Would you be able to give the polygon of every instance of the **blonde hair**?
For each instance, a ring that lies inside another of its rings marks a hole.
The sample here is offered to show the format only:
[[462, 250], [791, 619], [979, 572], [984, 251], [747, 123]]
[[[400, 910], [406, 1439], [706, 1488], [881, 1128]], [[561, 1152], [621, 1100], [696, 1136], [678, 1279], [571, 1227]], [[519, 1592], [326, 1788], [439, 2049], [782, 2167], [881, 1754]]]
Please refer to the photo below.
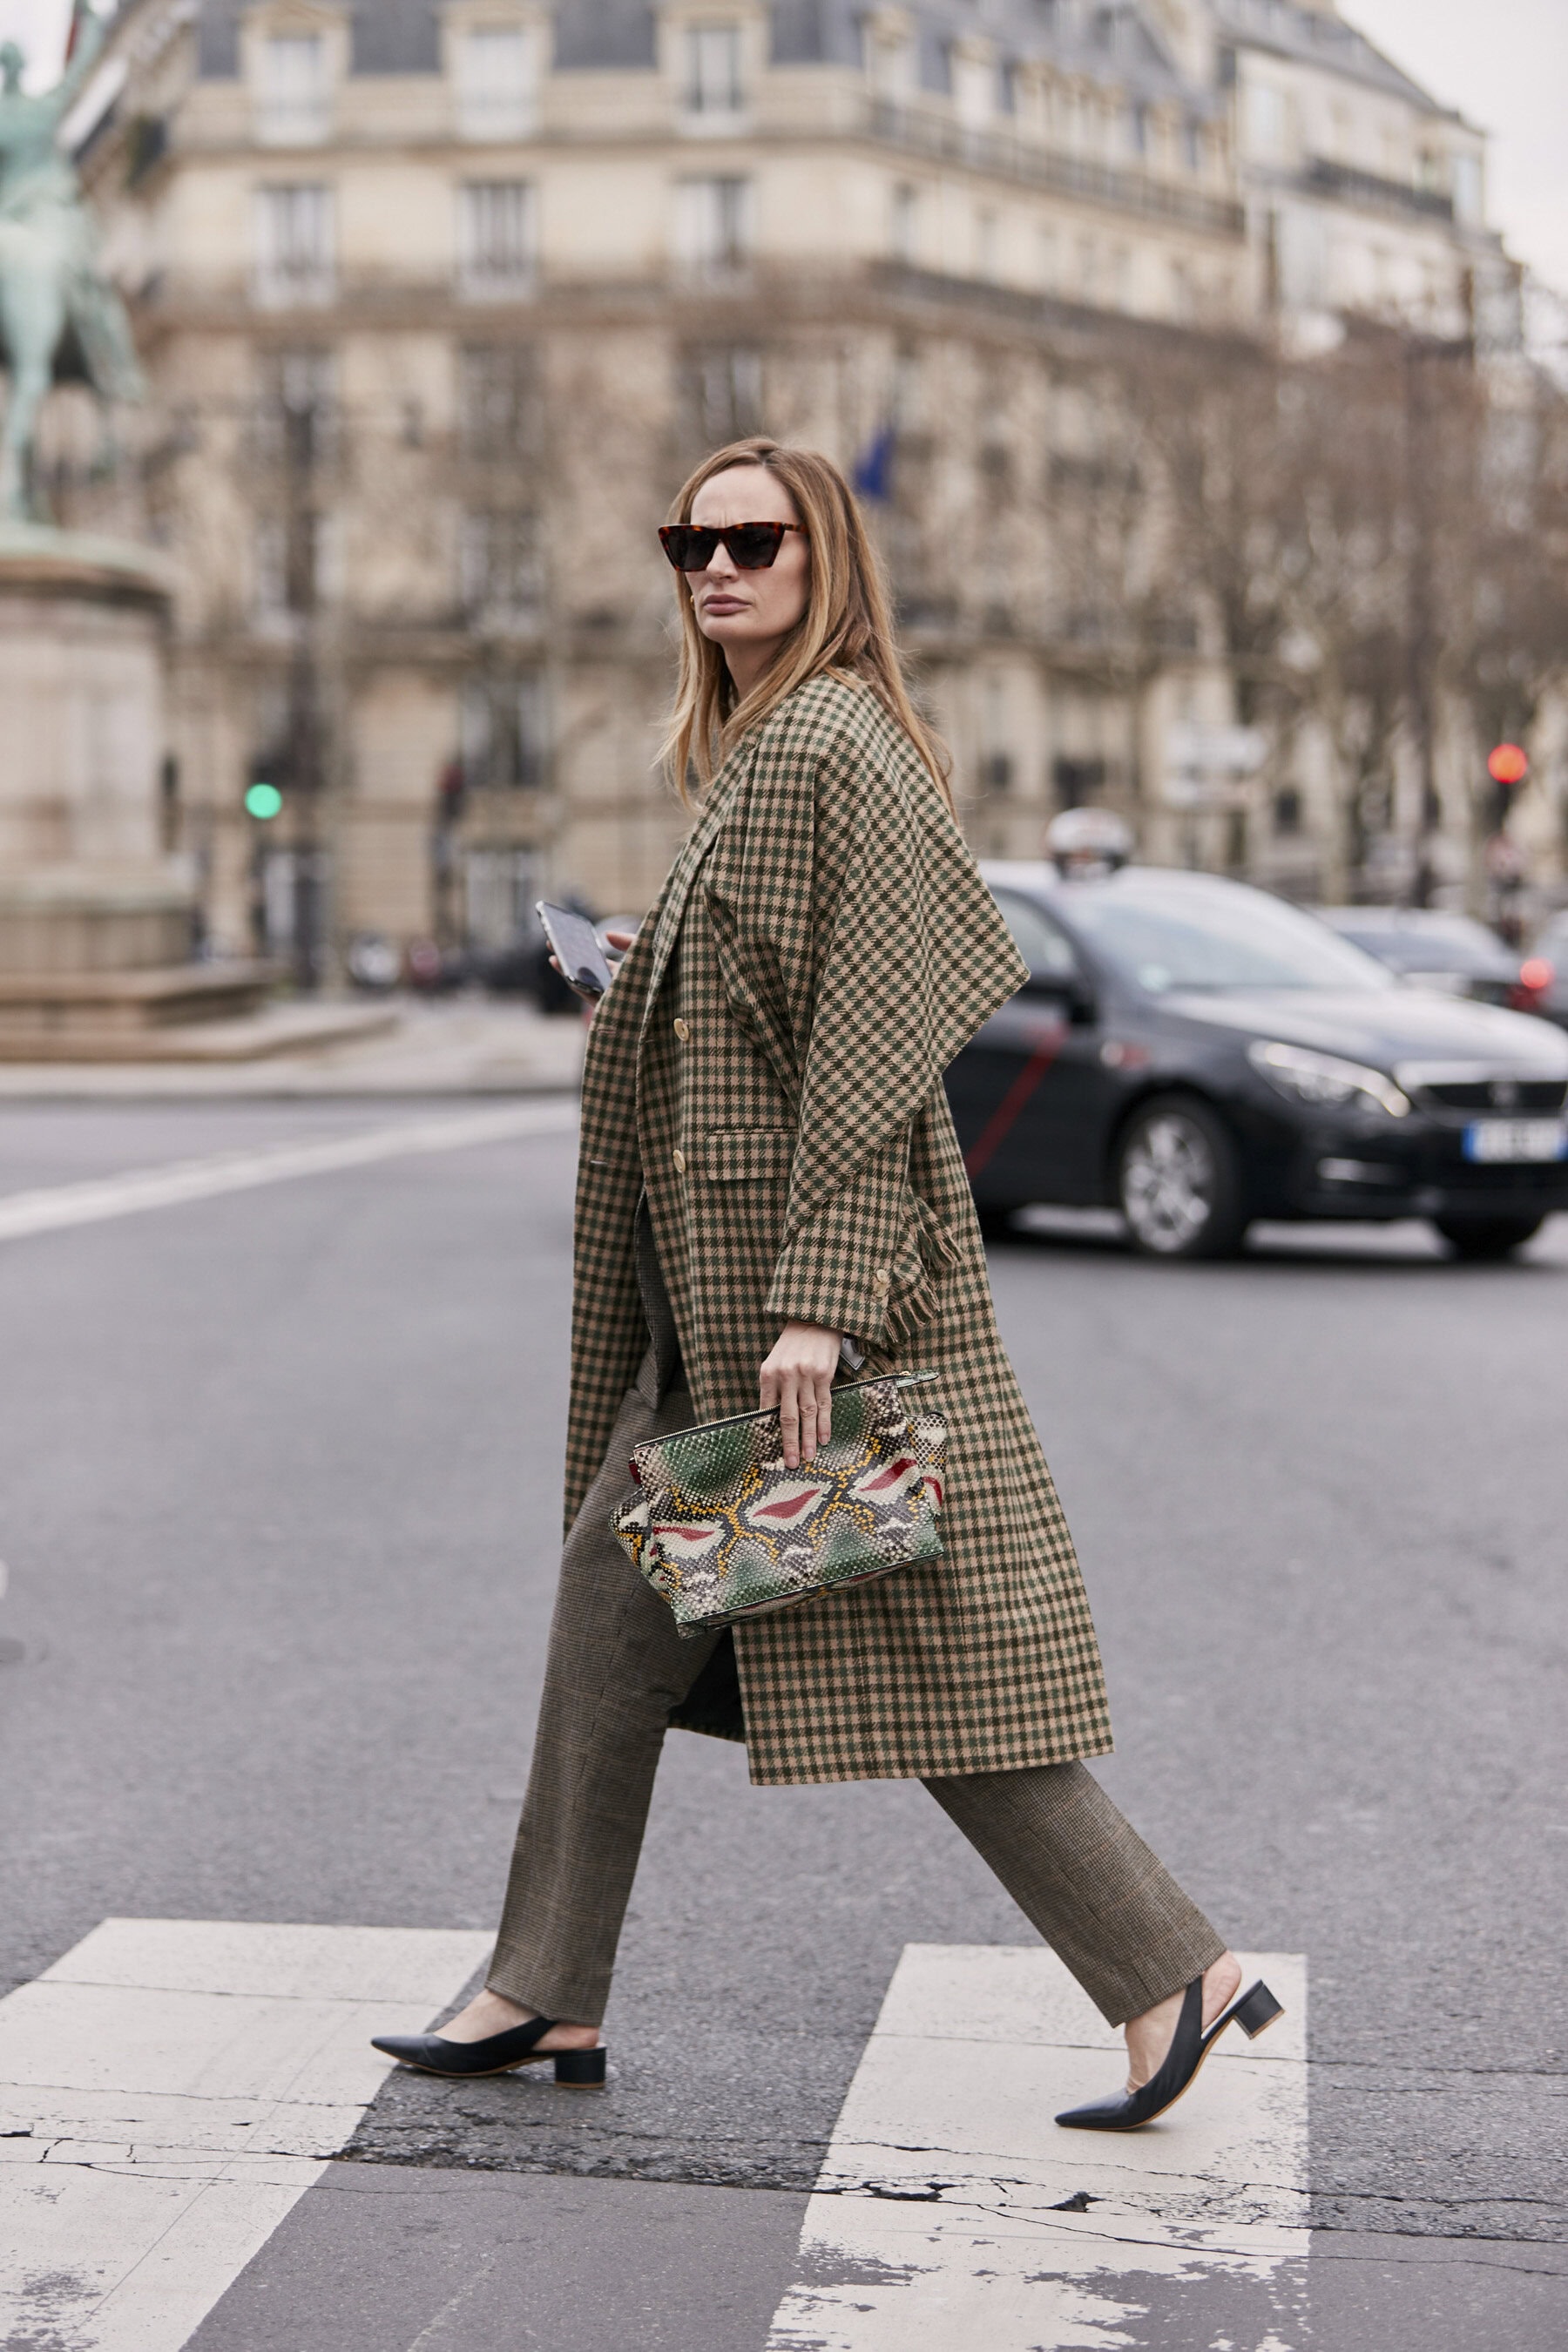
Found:
[[689, 478], [668, 509], [668, 523], [688, 523], [698, 489], [718, 474], [742, 467], [759, 467], [773, 476], [788, 494], [809, 539], [809, 584], [805, 612], [782, 643], [772, 666], [748, 696], [739, 700], [721, 647], [698, 629], [693, 599], [682, 577], [677, 584], [682, 636], [677, 692], [663, 754], [668, 772], [684, 800], [690, 770], [705, 790], [723, 756], [799, 686], [821, 672], [868, 684], [891, 719], [908, 735], [951, 808], [950, 761], [944, 744], [913, 707], [894, 640], [889, 594], [880, 566], [847, 479], [828, 457], [758, 436], [730, 444], [709, 457]]

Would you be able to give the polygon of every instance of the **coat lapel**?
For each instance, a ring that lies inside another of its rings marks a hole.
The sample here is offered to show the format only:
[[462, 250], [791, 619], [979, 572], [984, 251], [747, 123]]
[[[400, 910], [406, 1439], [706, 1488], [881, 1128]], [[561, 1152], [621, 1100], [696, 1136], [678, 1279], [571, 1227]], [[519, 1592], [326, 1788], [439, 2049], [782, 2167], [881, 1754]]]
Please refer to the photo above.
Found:
[[652, 958], [642, 1006], [639, 1037], [646, 1033], [676, 942], [693, 881], [754, 765], [758, 740], [753, 736], [736, 747], [716, 778], [704, 810], [679, 854], [669, 877], [654, 939]]

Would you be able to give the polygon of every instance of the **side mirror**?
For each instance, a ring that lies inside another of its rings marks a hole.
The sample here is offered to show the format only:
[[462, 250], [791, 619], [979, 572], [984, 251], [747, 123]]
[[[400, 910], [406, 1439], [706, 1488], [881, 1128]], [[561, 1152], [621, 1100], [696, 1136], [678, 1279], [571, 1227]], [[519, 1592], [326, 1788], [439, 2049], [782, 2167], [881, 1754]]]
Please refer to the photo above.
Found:
[[1023, 992], [1034, 998], [1047, 1000], [1057, 1004], [1072, 1025], [1090, 1025], [1096, 1018], [1097, 1009], [1092, 990], [1082, 973], [1043, 971], [1031, 974]]

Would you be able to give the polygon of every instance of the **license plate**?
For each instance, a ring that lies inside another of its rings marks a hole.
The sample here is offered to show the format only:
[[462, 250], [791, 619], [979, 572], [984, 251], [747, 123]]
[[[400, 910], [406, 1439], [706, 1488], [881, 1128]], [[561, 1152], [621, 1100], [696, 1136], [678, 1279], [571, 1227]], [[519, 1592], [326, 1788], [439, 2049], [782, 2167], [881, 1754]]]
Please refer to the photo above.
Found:
[[1465, 1129], [1464, 1150], [1467, 1160], [1481, 1163], [1555, 1161], [1568, 1157], [1568, 1128], [1559, 1121], [1547, 1119], [1497, 1119], [1475, 1121]]

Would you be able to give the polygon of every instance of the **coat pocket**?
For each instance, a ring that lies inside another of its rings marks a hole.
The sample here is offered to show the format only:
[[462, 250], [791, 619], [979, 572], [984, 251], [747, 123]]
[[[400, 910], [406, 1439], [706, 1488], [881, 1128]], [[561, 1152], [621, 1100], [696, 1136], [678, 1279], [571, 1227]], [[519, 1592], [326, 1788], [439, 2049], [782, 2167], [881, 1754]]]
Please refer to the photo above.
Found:
[[705, 1172], [710, 1182], [730, 1183], [787, 1177], [792, 1167], [798, 1136], [794, 1129], [736, 1129], [710, 1131], [706, 1138]]

